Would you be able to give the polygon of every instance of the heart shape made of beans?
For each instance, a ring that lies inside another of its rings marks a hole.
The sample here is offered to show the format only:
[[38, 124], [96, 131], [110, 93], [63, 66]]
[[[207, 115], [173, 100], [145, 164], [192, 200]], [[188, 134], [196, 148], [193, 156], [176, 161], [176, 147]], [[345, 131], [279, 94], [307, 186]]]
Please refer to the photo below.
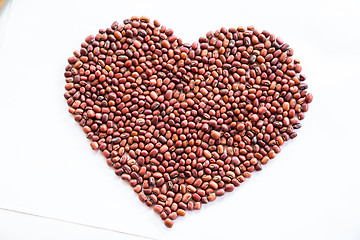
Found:
[[199, 39], [199, 43], [187, 44], [173, 34], [173, 30], [160, 25], [158, 21], [151, 22], [147, 17], [132, 17], [121, 24], [114, 22], [110, 28], [99, 30], [98, 35], [89, 35], [70, 59], [65, 71], [66, 85], [65, 98], [75, 119], [82, 127], [94, 150], [100, 149], [105, 157], [108, 165], [115, 168], [115, 173], [131, 185], [141, 201], [159, 213], [166, 226], [171, 227], [178, 216], [184, 216], [186, 210], [200, 209], [203, 204], [213, 201], [218, 197], [230, 192], [251, 176], [251, 172], [259, 170], [280, 151], [280, 146], [286, 141], [297, 136], [295, 130], [301, 126], [299, 122], [304, 116], [313, 97], [306, 89], [305, 76], [300, 73], [302, 69], [299, 61], [292, 58], [293, 50], [279, 38], [266, 31], [259, 32], [254, 27], [222, 29], [207, 34]]

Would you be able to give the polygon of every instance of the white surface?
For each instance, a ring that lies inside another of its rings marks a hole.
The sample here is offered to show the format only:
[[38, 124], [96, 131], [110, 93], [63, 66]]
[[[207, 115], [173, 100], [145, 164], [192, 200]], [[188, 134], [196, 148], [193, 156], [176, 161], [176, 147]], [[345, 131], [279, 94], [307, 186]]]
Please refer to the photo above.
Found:
[[[13, 0], [9, 17], [0, 48], [0, 110], [0, 208], [8, 208], [160, 239], [219, 239], [297, 239], [360, 240], [360, 190], [359, 123], [359, 39], [360, 5], [358, 0], [330, 1], [256, 1], [256, 3], [235, 1], [177, 1], [81, 1], [65, 0], [61, 1]], [[173, 229], [167, 229], [160, 218], [149, 208], [140, 202], [130, 187], [114, 174], [112, 169], [107, 166], [102, 155], [92, 151], [81, 129], [67, 111], [66, 101], [63, 97], [65, 80], [63, 74], [67, 59], [88, 35], [96, 33], [98, 29], [109, 27], [114, 20], [120, 21], [133, 15], [144, 15], [159, 19], [161, 23], [169, 27], [186, 42], [193, 42], [210, 30], [215, 30], [223, 26], [230, 27], [253, 25], [260, 30], [265, 29], [281, 37], [294, 48], [296, 57], [302, 60], [303, 70], [314, 98], [296, 139], [285, 144], [277, 157], [233, 192], [203, 207], [201, 211], [192, 212], [176, 220]], [[90, 237], [99, 236], [103, 239], [113, 239], [115, 235], [77, 226], [66, 226], [28, 216], [12, 216], [7, 212], [0, 209], [0, 239], [48, 239], [53, 232], [60, 240], [72, 236]], [[39, 234], [28, 229], [32, 227], [44, 233]], [[0, 12], [1, 23], [4, 14]]]
[[0, 215], [1, 228], [0, 235], [0, 239], [49, 239], [53, 240], [74, 239], [99, 240], [99, 239], [116, 240], [120, 240], [124, 239], [129, 240], [151, 240], [151, 238], [142, 237], [106, 229], [97, 228], [93, 226], [81, 225], [76, 223], [60, 221], [55, 219], [51, 219], [17, 212], [7, 211], [2, 211]]

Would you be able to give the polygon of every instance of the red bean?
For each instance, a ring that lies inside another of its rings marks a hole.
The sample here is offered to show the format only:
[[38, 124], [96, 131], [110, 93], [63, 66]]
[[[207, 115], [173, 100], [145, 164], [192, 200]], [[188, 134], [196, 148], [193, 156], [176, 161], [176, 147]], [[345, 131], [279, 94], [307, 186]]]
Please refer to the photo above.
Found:
[[306, 95], [305, 100], [307, 103], [311, 103], [313, 99], [313, 95], [310, 93]]
[[266, 31], [260, 32], [251, 26], [247, 28], [222, 28], [199, 39], [199, 43], [186, 44], [176, 37], [173, 30], [162, 25], [156, 20], [151, 23], [149, 18], [134, 16], [120, 24], [116, 21], [108, 28], [86, 38], [80, 50], [74, 51], [74, 55], [66, 60], [68, 64], [65, 70], [65, 98], [70, 112], [91, 141], [90, 145], [93, 150], [99, 149], [106, 158], [106, 163], [115, 169], [115, 174], [129, 182], [141, 201], [158, 213], [168, 228], [178, 216], [185, 216], [186, 210], [200, 209], [202, 205], [232, 191], [249, 177], [253, 171], [259, 170], [279, 153], [284, 142], [297, 136], [296, 129], [301, 127], [300, 120], [304, 119], [314, 95], [307, 92], [307, 86], [299, 60], [293, 60], [293, 50], [280, 38]]
[[166, 218], [164, 222], [167, 227], [170, 228], [173, 226], [173, 221], [171, 219], [167, 218]]

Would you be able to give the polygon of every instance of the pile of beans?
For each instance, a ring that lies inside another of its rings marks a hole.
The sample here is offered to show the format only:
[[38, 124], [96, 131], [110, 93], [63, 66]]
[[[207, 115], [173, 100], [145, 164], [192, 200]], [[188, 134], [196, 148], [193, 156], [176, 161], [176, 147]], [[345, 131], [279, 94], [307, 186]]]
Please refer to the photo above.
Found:
[[69, 58], [65, 73], [66, 82], [64, 95], [70, 110], [90, 141], [92, 150], [100, 149], [105, 157], [108, 165], [115, 168], [115, 173], [128, 182], [141, 201], [158, 213], [168, 228], [178, 216], [184, 216], [186, 210], [200, 209], [202, 205], [212, 201], [237, 187], [276, 155], [285, 141], [296, 137], [296, 132], [313, 97], [308, 93], [300, 61], [292, 58], [293, 50], [281, 39], [266, 31], [260, 32], [253, 27], [223, 28], [200, 38], [198, 43], [187, 44], [173, 34], [173, 30], [160, 25], [157, 20], [152, 22], [146, 17], [133, 17], [120, 23], [114, 22], [110, 28], [99, 30], [98, 34], [87, 37], [73, 57]]

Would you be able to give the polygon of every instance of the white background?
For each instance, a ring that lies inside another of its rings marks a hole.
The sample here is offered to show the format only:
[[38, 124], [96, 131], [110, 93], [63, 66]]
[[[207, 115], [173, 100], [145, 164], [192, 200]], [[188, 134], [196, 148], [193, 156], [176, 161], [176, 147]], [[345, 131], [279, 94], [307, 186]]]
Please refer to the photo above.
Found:
[[[359, 127], [360, 55], [359, 40], [360, 4], [359, 0], [323, 1], [149, 1], [144, 0], [132, 1], [84, 1], [66, 0], [57, 1], [35, 0], [8, 0], [0, 14], [0, 239], [143, 239], [125, 234], [129, 233], [157, 239], [278, 239], [325, 239], [360, 240], [360, 132]], [[66, 102], [63, 97], [65, 81], [63, 74], [67, 61], [86, 36], [97, 33], [98, 29], [109, 27], [114, 20], [120, 21], [133, 15], [146, 15], [173, 29], [176, 35], [190, 43], [196, 41], [208, 31], [221, 28], [253, 25], [260, 30], [265, 29], [283, 38], [295, 51], [295, 57], [301, 60], [309, 88], [314, 97], [297, 138], [282, 146], [282, 152], [259, 172], [234, 191], [203, 207], [201, 211], [187, 212], [187, 216], [176, 219], [173, 229], [166, 228], [158, 215], [139, 201], [137, 196], [128, 185], [115, 175], [101, 154], [92, 151], [81, 129], [68, 112]], [[125, 233], [120, 233], [7, 211], [3, 209], [10, 209], [110, 229]]]

